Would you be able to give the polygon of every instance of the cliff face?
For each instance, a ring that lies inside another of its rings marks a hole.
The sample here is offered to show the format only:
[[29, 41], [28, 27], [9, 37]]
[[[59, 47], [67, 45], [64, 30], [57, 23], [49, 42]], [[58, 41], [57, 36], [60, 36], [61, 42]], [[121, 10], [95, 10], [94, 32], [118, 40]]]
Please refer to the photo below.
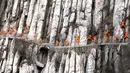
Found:
[[130, 0], [1, 0], [0, 3], [0, 38], [2, 38], [0, 41], [0, 73], [130, 73], [129, 52], [130, 52], [129, 48], [130, 46], [126, 43], [130, 41], [129, 40], [129, 27], [130, 21], [129, 23], [130, 17]]
[[[96, 38], [97, 39], [96, 43], [99, 43], [107, 41], [108, 42], [113, 42], [114, 38], [121, 39], [126, 35], [129, 34], [129, 21], [130, 1], [128, 0], [107, 0], [109, 1], [103, 0], [7, 0], [2, 0], [0, 3], [0, 11], [1, 29], [3, 29], [3, 36], [15, 37], [19, 37], [24, 38], [31, 40], [37, 39], [38, 40], [44, 40], [44, 42], [55, 44], [56, 40], [60, 41], [60, 45], [63, 45], [64, 40], [66, 40], [71, 46], [78, 45], [85, 45], [88, 43], [92, 43], [88, 41], [88, 36], [92, 34], [92, 38]], [[109, 38], [105, 38], [105, 33], [108, 29], [110, 31]], [[80, 41], [77, 45], [75, 42], [76, 36], [79, 36]], [[7, 31], [13, 29], [13, 33]], [[120, 28], [122, 24], [122, 27], [124, 24], [125, 28]]]
[[44, 45], [40, 45], [31, 41], [30, 42], [19, 39], [10, 39], [8, 38], [0, 40], [0, 45], [4, 45], [0, 47], [0, 73], [130, 73], [130, 68], [129, 70], [130, 64], [129, 66], [130, 62], [129, 63], [130, 58], [129, 54], [130, 52], [130, 47], [128, 44], [116, 45], [118, 44], [112, 45], [114, 44], [104, 45], [89, 46], [79, 47], [55, 47]]

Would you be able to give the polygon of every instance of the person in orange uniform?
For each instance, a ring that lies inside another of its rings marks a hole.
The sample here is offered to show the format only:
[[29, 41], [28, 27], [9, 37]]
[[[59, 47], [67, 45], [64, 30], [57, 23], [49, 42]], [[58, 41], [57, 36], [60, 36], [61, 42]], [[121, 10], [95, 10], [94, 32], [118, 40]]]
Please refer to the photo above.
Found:
[[94, 43], [98, 42], [97, 41], [96, 35], [93, 39]]
[[106, 30], [105, 35], [109, 35], [110, 31], [111, 30]]
[[59, 42], [60, 41], [56, 40], [55, 45], [58, 46], [59, 46]]
[[34, 38], [36, 39], [37, 38], [37, 34], [34, 34]]
[[43, 41], [41, 38], [39, 42], [40, 43], [41, 43], [42, 45]]
[[125, 36], [124, 37], [125, 39], [129, 38], [129, 36], [128, 32], [125, 32]]
[[118, 40], [117, 36], [115, 34], [114, 36], [114, 40]]
[[13, 29], [11, 28], [9, 28], [9, 34], [12, 35], [13, 31]]
[[110, 34], [110, 30], [108, 28], [105, 32], [105, 40], [107, 41], [109, 38]]
[[6, 30], [5, 32], [2, 28], [1, 32], [4, 37], [6, 37], [6, 33], [7, 35]]
[[69, 44], [67, 40], [64, 40], [64, 45], [66, 46], [70, 45]]
[[109, 39], [110, 33], [110, 25], [111, 27], [110, 23], [109, 23], [105, 25], [105, 40], [107, 41]]
[[2, 29], [1, 31], [2, 35], [6, 32]]
[[88, 43], [91, 43], [93, 39], [92, 36], [93, 35], [88, 35]]
[[76, 43], [78, 43], [79, 45], [80, 41], [80, 36], [76, 36]]
[[92, 40], [92, 35], [89, 35], [88, 38], [88, 40]]
[[123, 28], [125, 28], [125, 23], [126, 22], [122, 21], [121, 26]]
[[26, 26], [26, 29], [29, 30], [30, 28], [30, 26]]

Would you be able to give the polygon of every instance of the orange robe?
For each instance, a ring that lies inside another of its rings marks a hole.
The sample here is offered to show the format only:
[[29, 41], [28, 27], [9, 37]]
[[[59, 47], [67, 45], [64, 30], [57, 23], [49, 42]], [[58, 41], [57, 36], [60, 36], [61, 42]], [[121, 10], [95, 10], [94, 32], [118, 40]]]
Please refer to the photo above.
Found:
[[124, 39], [129, 38], [129, 36], [128, 32], [126, 32], [124, 38], [126, 38]]
[[80, 36], [76, 36], [76, 42], [79, 43], [80, 41]]
[[121, 27], [125, 27], [125, 23], [124, 21], [121, 23]]
[[92, 35], [89, 35], [88, 38], [88, 40], [92, 40]]
[[118, 36], [114, 35], [114, 40], [117, 40], [117, 37]]
[[4, 37], [6, 37], [6, 33], [7, 34], [2, 28], [1, 32]]
[[30, 26], [26, 26], [26, 29], [29, 30], [30, 28]]
[[95, 43], [97, 40], [97, 38], [95, 37], [93, 39]]
[[105, 37], [106, 42], [109, 38], [110, 37]]
[[12, 34], [13, 33], [13, 29], [10, 28], [9, 30], [9, 34]]
[[70, 44], [65, 40], [64, 42], [65, 46], [68, 46]]
[[37, 34], [34, 34], [34, 38], [36, 39], [37, 38]]
[[111, 30], [106, 30], [105, 34], [108, 35], [109, 35], [110, 31]]
[[56, 40], [56, 46], [59, 46], [59, 42], [60, 41]]
[[39, 42], [42, 44], [43, 42], [43, 40], [41, 38]]

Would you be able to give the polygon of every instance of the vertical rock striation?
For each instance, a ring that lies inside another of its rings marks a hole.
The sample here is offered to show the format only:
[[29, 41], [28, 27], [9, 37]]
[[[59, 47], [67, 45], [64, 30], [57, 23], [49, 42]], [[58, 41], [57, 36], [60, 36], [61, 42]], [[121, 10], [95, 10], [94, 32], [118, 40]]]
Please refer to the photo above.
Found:
[[48, 48], [44, 45], [40, 45], [37, 43], [36, 45], [35, 41], [27, 41], [19, 39], [13, 39], [8, 38], [0, 40], [3, 45], [4, 43], [4, 46], [1, 46], [0, 53], [0, 72], [3, 73], [96, 73], [129, 73], [129, 50], [129, 45], [111, 45], [107, 46], [97, 45], [98, 46], [81, 47], [69, 48], [65, 47], [63, 48], [59, 47]]

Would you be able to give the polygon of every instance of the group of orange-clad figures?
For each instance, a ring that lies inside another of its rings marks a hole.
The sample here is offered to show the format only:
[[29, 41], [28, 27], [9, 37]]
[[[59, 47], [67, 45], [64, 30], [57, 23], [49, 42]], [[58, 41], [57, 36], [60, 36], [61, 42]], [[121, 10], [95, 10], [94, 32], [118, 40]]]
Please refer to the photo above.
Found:
[[[110, 30], [109, 26], [110, 24], [105, 25], [107, 26], [107, 27], [104, 33], [105, 34], [104, 39], [106, 41], [108, 41], [110, 37]], [[96, 35], [94, 36], [92, 36], [91, 34], [87, 36], [88, 42], [90, 43], [94, 42], [92, 43], [97, 43], [97, 39]], [[125, 21], [122, 21], [120, 25], [121, 29], [124, 30], [126, 29]], [[128, 39], [129, 37], [129, 33], [124, 31], [124, 34], [122, 39]], [[78, 34], [75, 39], [75, 41], [78, 45], [80, 42], [80, 36]], [[70, 44], [65, 40], [64, 42], [65, 46], [68, 46]], [[117, 35], [114, 35], [114, 40], [118, 40], [118, 39]], [[59, 46], [59, 42], [60, 43], [57, 39], [56, 41], [56, 46]]]
[[[121, 30], [125, 30], [122, 32], [124, 33], [122, 39], [128, 39], [129, 37], [129, 33], [125, 31], [126, 27], [125, 23], [126, 25], [125, 20], [126, 19], [122, 20], [121, 24], [120, 25]], [[109, 40], [111, 31], [110, 30], [110, 24], [106, 24], [106, 28], [104, 34], [105, 34], [104, 39], [106, 41], [108, 41]], [[93, 43], [91, 42], [96, 43], [97, 43], [97, 36], [96, 35], [94, 36], [90, 34], [87, 36], [87, 38], [89, 43]], [[78, 34], [75, 39], [75, 41], [78, 45], [80, 42], [80, 36]], [[118, 36], [117, 38], [118, 35], [114, 35], [114, 39], [115, 41], [118, 40]], [[65, 46], [71, 45], [65, 40], [64, 42]], [[60, 43], [57, 39], [56, 41], [56, 46], [59, 46], [59, 42]]]
[[[2, 33], [3, 37], [6, 37], [8, 35], [16, 36], [21, 38], [25, 38], [24, 34], [21, 34], [17, 35], [17, 30], [16, 32], [17, 26], [16, 24], [12, 24], [14, 25], [10, 27], [7, 29], [7, 31], [3, 29], [2, 29], [1, 30], [1, 35]], [[110, 36], [110, 31], [109, 26], [110, 24], [105, 25], [108, 27], [105, 29], [104, 35], [105, 33], [104, 40], [108, 41]], [[96, 36], [92, 37], [94, 36], [90, 34], [87, 36], [88, 41], [96, 43], [97, 41], [97, 37]], [[125, 24], [125, 20], [122, 20], [121, 24], [120, 25], [123, 31], [124, 29], [125, 31], [126, 25]], [[124, 31], [123, 39], [125, 39], [129, 38], [129, 33]], [[80, 42], [80, 37], [78, 34], [75, 38], [75, 41], [78, 45]], [[69, 46], [70, 45], [68, 41], [67, 40], [63, 40], [64, 46]], [[56, 46], [59, 46], [60, 41], [58, 40], [56, 40], [55, 43]], [[25, 29], [26, 30], [30, 31], [28, 30], [30, 30], [30, 26], [26, 26]], [[117, 36], [115, 34], [114, 36], [114, 40], [118, 40]], [[44, 43], [43, 39], [40, 39], [39, 41], [40, 43]], [[35, 40], [37, 38], [37, 34], [34, 34], [33, 38], [34, 36]], [[3, 25], [3, 28], [4, 28], [5, 25]]]
[[[9, 26], [9, 27], [8, 29], [6, 25], [3, 25], [3, 28], [1, 29], [1, 33], [3, 37], [8, 37], [6, 36], [11, 37], [17, 37], [23, 39], [25, 39], [27, 37], [26, 34], [22, 33], [23, 34], [17, 34], [17, 29], [16, 31], [17, 27], [17, 24], [13, 24]], [[25, 30], [29, 31], [30, 30], [30, 26], [26, 26]], [[37, 34], [34, 34], [33, 38], [34, 37], [35, 40], [37, 38]], [[43, 40], [41, 39], [38, 41], [41, 43], [43, 43]]]

